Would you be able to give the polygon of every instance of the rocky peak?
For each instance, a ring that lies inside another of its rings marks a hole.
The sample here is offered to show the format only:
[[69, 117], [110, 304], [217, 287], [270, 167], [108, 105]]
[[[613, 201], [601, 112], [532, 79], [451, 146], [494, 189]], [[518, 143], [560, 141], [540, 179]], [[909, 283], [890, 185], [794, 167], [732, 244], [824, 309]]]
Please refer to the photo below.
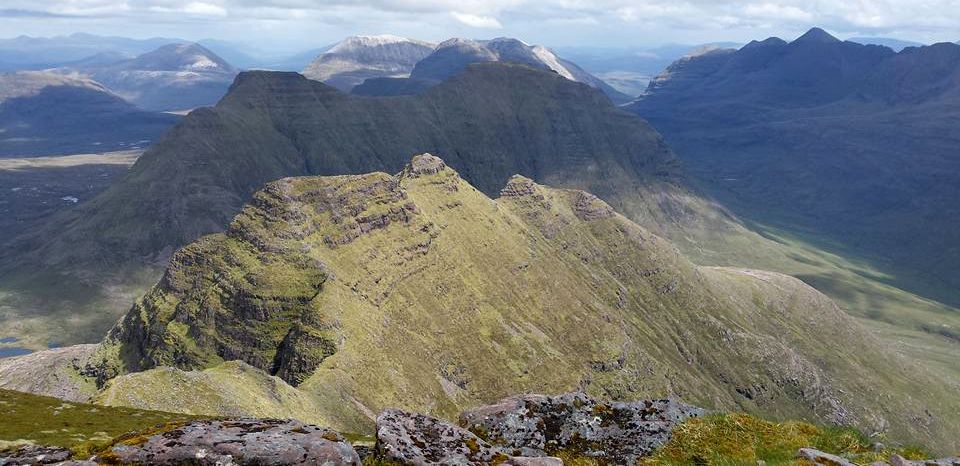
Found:
[[791, 43], [795, 44], [812, 43], [839, 43], [841, 41], [824, 30], [818, 27], [814, 27]]
[[413, 157], [408, 167], [407, 171], [410, 176], [416, 177], [422, 175], [427, 175], [439, 173], [448, 167], [442, 159], [429, 153], [424, 153]]
[[540, 199], [544, 198], [543, 194], [540, 192], [539, 187], [533, 180], [521, 175], [517, 174], [512, 176], [504, 187], [500, 192], [500, 196], [506, 198], [515, 198], [527, 196], [536, 196]]
[[582, 220], [589, 221], [613, 217], [615, 213], [613, 208], [608, 204], [593, 194], [583, 191], [578, 190], [573, 192], [573, 201], [572, 203], [576, 216]]

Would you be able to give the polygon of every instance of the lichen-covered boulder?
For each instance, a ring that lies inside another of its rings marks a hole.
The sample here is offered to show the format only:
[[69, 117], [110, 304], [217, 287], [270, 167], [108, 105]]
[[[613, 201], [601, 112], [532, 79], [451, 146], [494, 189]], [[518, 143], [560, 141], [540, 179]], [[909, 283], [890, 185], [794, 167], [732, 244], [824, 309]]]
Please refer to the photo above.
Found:
[[481, 466], [504, 461], [508, 459], [503, 453], [472, 433], [456, 426], [422, 414], [411, 413], [396, 409], [387, 409], [378, 416], [376, 424], [377, 430], [376, 455], [389, 462], [418, 466], [437, 465]]
[[496, 404], [465, 411], [460, 418], [460, 424], [493, 445], [512, 455], [523, 456], [544, 456], [560, 452], [600, 459], [611, 464], [634, 464], [639, 458], [648, 454], [668, 441], [675, 426], [686, 419], [702, 415], [704, 410], [673, 400], [650, 400], [634, 402], [610, 402], [596, 400], [583, 393], [571, 393], [557, 396], [527, 395], [508, 398]]
[[60, 463], [68, 460], [71, 456], [70, 450], [63, 448], [32, 445], [27, 445], [8, 452], [0, 452], [0, 466], [43, 465]]
[[340, 434], [328, 429], [295, 421], [242, 419], [244, 420], [214, 420], [194, 421], [187, 425], [151, 436], [141, 443], [131, 445], [122, 442], [112, 447], [108, 453], [110, 462], [125, 464], [175, 465], [187, 464], [202, 465], [247, 465], [270, 466], [301, 465], [360, 465], [360, 460], [356, 452]]

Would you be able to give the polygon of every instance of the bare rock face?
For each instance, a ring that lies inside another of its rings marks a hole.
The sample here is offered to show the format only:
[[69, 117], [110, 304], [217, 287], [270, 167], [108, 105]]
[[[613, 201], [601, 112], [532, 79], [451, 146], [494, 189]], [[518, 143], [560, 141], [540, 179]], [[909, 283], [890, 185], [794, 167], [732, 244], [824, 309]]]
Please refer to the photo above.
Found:
[[674, 427], [686, 419], [702, 415], [704, 410], [673, 400], [650, 400], [634, 402], [609, 402], [596, 400], [583, 393], [570, 393], [558, 396], [526, 395], [508, 398], [496, 404], [467, 411], [460, 415], [460, 424], [495, 446], [517, 456], [544, 456], [561, 451], [583, 456], [601, 458], [614, 464], [634, 464], [639, 458], [668, 442]]
[[294, 421], [266, 420], [226, 420], [222, 421], [196, 421], [179, 428], [155, 435], [138, 445], [116, 444], [107, 455], [111, 462], [123, 464], [178, 465], [184, 464], [209, 465], [233, 464], [238, 465], [360, 465], [359, 456], [341, 435], [331, 430]]

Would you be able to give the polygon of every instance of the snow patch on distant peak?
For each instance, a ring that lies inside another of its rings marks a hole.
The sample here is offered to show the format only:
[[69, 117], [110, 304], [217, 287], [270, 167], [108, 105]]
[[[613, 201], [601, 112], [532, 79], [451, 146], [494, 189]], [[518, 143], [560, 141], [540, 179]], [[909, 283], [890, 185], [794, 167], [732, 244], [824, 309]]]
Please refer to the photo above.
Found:
[[331, 48], [327, 53], [340, 53], [348, 51], [358, 47], [373, 47], [380, 46], [403, 43], [412, 43], [432, 46], [432, 44], [398, 36], [387, 34], [381, 35], [361, 35], [348, 37]]
[[208, 57], [203, 55], [198, 55], [191, 57], [193, 62], [188, 64], [183, 67], [184, 69], [193, 70], [202, 70], [219, 69], [220, 65], [215, 62]]
[[531, 50], [538, 59], [551, 69], [567, 79], [573, 81], [577, 81], [577, 80], [571, 71], [561, 63], [558, 57], [551, 51], [545, 47], [538, 45], [532, 47]]

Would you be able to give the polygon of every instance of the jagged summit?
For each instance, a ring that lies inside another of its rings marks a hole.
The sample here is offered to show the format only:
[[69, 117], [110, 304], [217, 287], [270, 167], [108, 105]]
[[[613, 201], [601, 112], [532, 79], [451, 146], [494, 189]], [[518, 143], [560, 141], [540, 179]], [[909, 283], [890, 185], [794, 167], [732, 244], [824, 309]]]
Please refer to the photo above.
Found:
[[842, 41], [830, 34], [823, 29], [818, 27], [814, 27], [791, 43], [797, 44], [810, 43], [838, 43]]

